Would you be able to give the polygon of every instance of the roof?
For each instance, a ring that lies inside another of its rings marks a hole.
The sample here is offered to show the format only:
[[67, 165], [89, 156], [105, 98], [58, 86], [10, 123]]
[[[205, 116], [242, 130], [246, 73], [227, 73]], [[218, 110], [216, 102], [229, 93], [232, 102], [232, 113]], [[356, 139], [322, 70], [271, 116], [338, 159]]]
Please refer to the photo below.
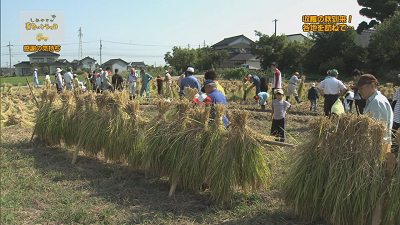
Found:
[[59, 54], [51, 52], [39, 51], [41, 52], [37, 52], [27, 55], [28, 57], [39, 56], [60, 56]]
[[306, 37], [306, 36], [300, 33], [296, 34], [285, 35], [288, 37], [291, 36], [296, 36], [300, 35], [304, 37], [305, 39]]
[[227, 45], [232, 42], [238, 39], [243, 38], [244, 38], [248, 40], [253, 43], [255, 41], [253, 41], [242, 34], [243, 35], [240, 35], [232, 37], [226, 38], [219, 42], [211, 46], [211, 47], [215, 47], [220, 46]]
[[73, 64], [78, 64], [79, 62], [79, 61], [75, 59], [70, 63]]
[[97, 61], [95, 59], [88, 56], [84, 58], [79, 61], [81, 62], [86, 59], [90, 59], [94, 61]]
[[133, 66], [145, 66], [145, 63], [143, 62], [131, 62], [130, 64]]
[[255, 57], [253, 56], [255, 55], [253, 55], [249, 53], [243, 53], [245, 54], [241, 54], [237, 55], [230, 59], [230, 61], [239, 61], [248, 60]]
[[103, 65], [110, 64], [114, 64], [118, 61], [121, 61], [127, 64], [130, 64], [125, 61], [119, 58], [117, 59], [111, 59], [104, 63], [103, 64]]
[[59, 59], [54, 62], [68, 63], [70, 62], [66, 59]]
[[370, 41], [370, 35], [375, 32], [375, 30], [369, 29], [368, 30], [364, 30], [360, 33], [362, 34], [357, 34], [357, 45], [364, 47], [367, 47], [369, 45]]
[[58, 61], [55, 61], [51, 63], [48, 64], [50, 65], [65, 65], [69, 64], [67, 60], [63, 61], [62, 61], [56, 60]]
[[30, 66], [30, 61], [23, 61], [19, 63], [14, 65], [14, 67], [17, 67]]

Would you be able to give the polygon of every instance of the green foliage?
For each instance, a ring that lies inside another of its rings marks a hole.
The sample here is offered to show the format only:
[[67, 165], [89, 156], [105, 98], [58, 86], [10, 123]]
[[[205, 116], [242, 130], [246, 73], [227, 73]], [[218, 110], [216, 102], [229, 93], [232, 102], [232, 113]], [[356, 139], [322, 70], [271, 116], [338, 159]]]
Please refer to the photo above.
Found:
[[239, 68], [229, 69], [225, 71], [225, 74], [223, 74], [223, 78], [226, 79], [230, 79], [243, 80], [249, 73], [245, 68], [241, 67]]
[[209, 46], [201, 48], [195, 49], [190, 49], [174, 46], [172, 52], [167, 52], [164, 58], [166, 63], [173, 67], [178, 73], [173, 75], [179, 75], [179, 72], [185, 71], [188, 66], [192, 66], [198, 71], [206, 71], [212, 69], [218, 68], [221, 62], [229, 57], [229, 53], [225, 50], [214, 50]]
[[371, 36], [371, 41], [368, 47], [370, 54], [369, 62], [370, 68], [368, 68], [370, 72], [379, 77], [383, 77], [391, 70], [400, 70], [399, 57], [400, 59], [400, 43], [399, 39], [400, 35], [400, 12], [396, 12], [396, 13], [384, 22], [377, 26], [376, 30]]
[[358, 0], [358, 4], [365, 7], [360, 10], [360, 14], [369, 18], [376, 18], [376, 21], [375, 19], [371, 20], [369, 24], [365, 21], [361, 22], [358, 26], [357, 29], [357, 33], [360, 34], [363, 30], [371, 28], [380, 23], [378, 21], [382, 22], [386, 19], [391, 15], [393, 15], [396, 11], [400, 11], [399, 0], [390, 1], [386, 0], [385, 1], [367, 0]]

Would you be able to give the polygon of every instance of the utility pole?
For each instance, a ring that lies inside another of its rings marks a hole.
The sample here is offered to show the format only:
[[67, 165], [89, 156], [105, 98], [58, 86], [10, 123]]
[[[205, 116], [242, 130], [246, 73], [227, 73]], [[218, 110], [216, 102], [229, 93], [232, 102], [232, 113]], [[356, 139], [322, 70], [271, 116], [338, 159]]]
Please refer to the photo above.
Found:
[[102, 52], [102, 47], [101, 40], [100, 38], [100, 67], [102, 64], [102, 53], [101, 50]]
[[190, 48], [190, 44], [188, 44], [188, 51]]
[[277, 19], [276, 19], [271, 22], [275, 22], [275, 31], [274, 35], [276, 36], [277, 20], [278, 21]]
[[6, 45], [9, 47], [10, 61], [10, 77], [12, 74], [12, 67], [11, 56], [12, 58], [11, 50], [11, 46], [14, 46], [12, 45], [11, 44], [9, 40], [9, 45]]
[[79, 47], [78, 54], [78, 58], [80, 61], [83, 57], [83, 53], [82, 38], [83, 34], [82, 33], [81, 26], [79, 30], [79, 36], [78, 34], [79, 40]]
[[205, 47], [205, 39], [204, 42], [203, 47]]

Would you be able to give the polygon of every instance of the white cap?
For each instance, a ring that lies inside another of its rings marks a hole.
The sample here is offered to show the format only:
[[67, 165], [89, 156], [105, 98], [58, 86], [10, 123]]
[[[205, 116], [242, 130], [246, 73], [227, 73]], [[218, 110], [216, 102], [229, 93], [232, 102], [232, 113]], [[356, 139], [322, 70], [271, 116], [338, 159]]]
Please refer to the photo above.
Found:
[[399, 79], [400, 78], [400, 74], [398, 74]]
[[194, 72], [194, 68], [192, 67], [188, 67], [186, 71], [189, 72], [195, 73]]
[[36, 68], [33, 70], [37, 71], [39, 69]]
[[62, 69], [58, 68], [56, 68], [56, 72], [58, 73], [62, 71]]
[[253, 78], [251, 78], [252, 76], [250, 73], [248, 76], [249, 81], [251, 79]]
[[317, 85], [314, 83], [312, 83], [312, 87], [315, 87]]

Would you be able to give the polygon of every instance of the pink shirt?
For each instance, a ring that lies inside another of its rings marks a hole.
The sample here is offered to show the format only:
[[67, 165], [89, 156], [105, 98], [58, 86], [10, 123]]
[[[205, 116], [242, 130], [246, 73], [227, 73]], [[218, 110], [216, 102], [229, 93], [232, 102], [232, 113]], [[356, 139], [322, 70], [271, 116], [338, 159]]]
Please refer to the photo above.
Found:
[[178, 86], [182, 86], [181, 85], [182, 80], [185, 78], [185, 73], [181, 74], [179, 79], [178, 82]]

